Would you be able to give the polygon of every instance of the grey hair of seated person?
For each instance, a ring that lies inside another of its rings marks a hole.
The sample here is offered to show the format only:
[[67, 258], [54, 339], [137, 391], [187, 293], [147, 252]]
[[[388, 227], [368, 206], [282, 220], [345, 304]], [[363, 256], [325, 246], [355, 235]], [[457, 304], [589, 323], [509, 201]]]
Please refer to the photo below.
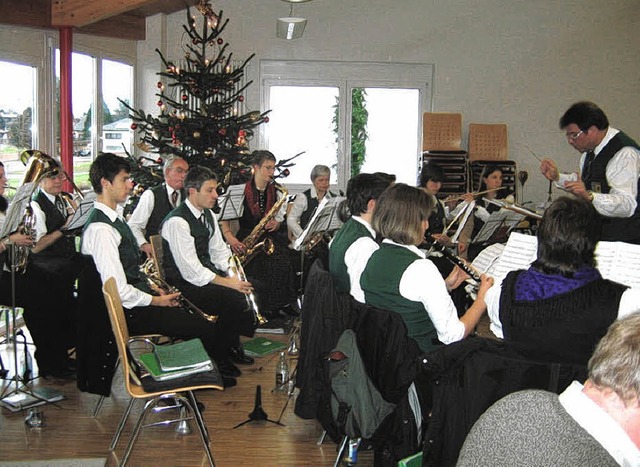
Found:
[[636, 312], [613, 323], [598, 344], [588, 364], [589, 372], [589, 380], [600, 389], [609, 388], [618, 395], [627, 406], [640, 403], [640, 312]]
[[323, 165], [319, 164], [319, 165], [314, 166], [310, 174], [310, 178], [312, 182], [316, 180], [318, 177], [325, 176], [330, 176], [330, 168], [325, 165]]

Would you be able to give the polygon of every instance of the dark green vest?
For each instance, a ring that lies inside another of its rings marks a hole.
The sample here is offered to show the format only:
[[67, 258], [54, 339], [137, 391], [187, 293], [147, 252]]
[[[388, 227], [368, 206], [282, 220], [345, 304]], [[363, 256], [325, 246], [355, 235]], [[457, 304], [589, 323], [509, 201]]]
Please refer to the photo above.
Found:
[[373, 238], [369, 230], [359, 222], [353, 219], [349, 219], [338, 231], [331, 243], [329, 251], [329, 270], [333, 279], [336, 291], [340, 293], [350, 293], [350, 282], [347, 267], [344, 261], [344, 257], [348, 249], [354, 242], [360, 238], [365, 237]]
[[[187, 221], [189, 225], [191, 235], [194, 241], [197, 255], [203, 266], [217, 274], [225, 276], [224, 272], [218, 270], [211, 261], [208, 247], [209, 241], [215, 230], [215, 222], [211, 210], [207, 209], [203, 211], [206, 219], [211, 227], [211, 231], [198, 219], [192, 213], [185, 202], [170, 212], [162, 223], [173, 217], [179, 217]], [[174, 282], [182, 278], [172, 253], [168, 242], [163, 238], [163, 250], [164, 254], [163, 265], [166, 278], [170, 282]]]
[[370, 305], [399, 313], [402, 317], [407, 327], [408, 335], [416, 341], [422, 351], [427, 352], [433, 350], [437, 347], [437, 333], [422, 302], [408, 300], [400, 295], [399, 288], [401, 278], [406, 269], [415, 261], [421, 257], [405, 248], [399, 246], [383, 243], [379, 249], [371, 256], [361, 278], [360, 283], [365, 295], [365, 302]]
[[[154, 197], [154, 207], [151, 213], [145, 228], [145, 237], [148, 241], [152, 235], [158, 234], [160, 230], [160, 226], [167, 215], [173, 208], [168, 198], [167, 192], [166, 183], [164, 183], [150, 189]], [[181, 191], [181, 199], [184, 200], [184, 191]]]
[[140, 271], [139, 265], [141, 264], [141, 254], [134, 236], [128, 225], [119, 218], [112, 222], [106, 214], [100, 210], [94, 208], [88, 218], [83, 230], [86, 230], [89, 225], [96, 222], [106, 223], [116, 230], [120, 234], [121, 240], [118, 246], [119, 258], [124, 270], [127, 281], [127, 283], [147, 293], [150, 293], [150, 289], [145, 279]]

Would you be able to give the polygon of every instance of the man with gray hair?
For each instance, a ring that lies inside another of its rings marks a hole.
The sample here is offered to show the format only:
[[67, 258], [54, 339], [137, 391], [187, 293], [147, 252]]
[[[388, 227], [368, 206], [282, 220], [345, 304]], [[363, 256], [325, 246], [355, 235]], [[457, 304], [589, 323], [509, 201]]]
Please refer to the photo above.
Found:
[[165, 182], [155, 187], [148, 189], [143, 192], [137, 205], [128, 221], [129, 226], [133, 232], [139, 247], [148, 257], [152, 254], [152, 248], [148, 238], [159, 233], [159, 227], [166, 215], [183, 201], [184, 197], [183, 185], [189, 166], [183, 158], [177, 157], [166, 158], [163, 168]]
[[635, 313], [611, 324], [589, 361], [589, 376], [584, 386], [575, 381], [559, 396], [545, 391], [529, 390], [513, 393], [497, 402], [480, 417], [467, 437], [458, 460], [458, 466], [501, 466], [524, 465], [549, 466], [553, 465], [608, 466], [640, 466], [640, 313]]

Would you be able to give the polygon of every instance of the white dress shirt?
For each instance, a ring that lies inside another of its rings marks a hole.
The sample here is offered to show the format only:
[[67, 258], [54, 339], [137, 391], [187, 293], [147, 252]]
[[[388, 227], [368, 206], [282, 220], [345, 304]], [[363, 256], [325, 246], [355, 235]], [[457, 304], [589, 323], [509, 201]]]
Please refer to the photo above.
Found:
[[[191, 234], [189, 223], [181, 217], [173, 216], [164, 223], [161, 232], [162, 237], [169, 243], [171, 253], [183, 279], [196, 286], [204, 286], [213, 281], [216, 276], [214, 272], [204, 266], [197, 255], [194, 238]], [[210, 237], [208, 247], [211, 262], [221, 271], [227, 271], [231, 254], [230, 250], [223, 239], [216, 215], [211, 211], [215, 229], [214, 234]], [[195, 218], [199, 219], [203, 211], [198, 209], [188, 199], [184, 202]]]
[[344, 256], [344, 260], [349, 277], [352, 297], [361, 303], [365, 303], [364, 293], [360, 285], [360, 279], [363, 272], [370, 257], [380, 247], [374, 240], [376, 233], [368, 222], [358, 216], [352, 216], [352, 219], [364, 225], [373, 237], [362, 237], [353, 242], [346, 251]]
[[[502, 290], [502, 281], [496, 278], [494, 284], [488, 290], [485, 295], [485, 302], [487, 306], [487, 310], [490, 321], [490, 329], [497, 338], [504, 338], [502, 326], [499, 314], [500, 302], [500, 298]], [[640, 311], [640, 289], [634, 288], [628, 288], [623, 293], [620, 300], [618, 312], [618, 319], [635, 312]]]
[[[46, 215], [38, 202], [34, 201], [29, 202], [35, 218], [35, 229], [36, 231], [35, 242], [38, 242], [43, 236], [47, 234], [46, 219]], [[43, 190], [41, 191], [51, 203], [55, 206], [56, 202], [56, 197], [50, 194]]]
[[[123, 307], [128, 308], [139, 306], [147, 306], [151, 304], [152, 296], [128, 284], [124, 270], [120, 261], [118, 248], [122, 238], [118, 231], [110, 225], [102, 222], [94, 222], [87, 226], [83, 233], [81, 250], [82, 254], [92, 256], [103, 283], [110, 277], [115, 277], [118, 291], [122, 300]], [[113, 210], [101, 202], [95, 201], [94, 208], [100, 210], [113, 222], [118, 218], [124, 222], [121, 213]]]
[[405, 270], [401, 278], [399, 286], [399, 292], [401, 296], [408, 300], [422, 303], [437, 332], [439, 340], [446, 345], [464, 339], [465, 333], [464, 324], [459, 320], [455, 306], [450, 296], [443, 278], [433, 262], [425, 258], [425, 253], [415, 246], [399, 244], [385, 238], [382, 242], [406, 248], [420, 257]]
[[[300, 224], [300, 219], [302, 215], [308, 208], [308, 203], [307, 196], [302, 192], [296, 195], [294, 202], [287, 218], [287, 226], [293, 235], [294, 239], [299, 237], [302, 233], [304, 229]], [[311, 186], [310, 191], [311, 198], [317, 199], [317, 192], [314, 186]], [[332, 198], [333, 196], [328, 190], [325, 195], [325, 198]]]
[[[630, 217], [636, 209], [637, 185], [640, 174], [640, 151], [630, 146], [626, 146], [616, 153], [608, 163], [606, 169], [606, 178], [611, 190], [608, 194], [594, 193], [593, 205], [597, 212], [606, 217]], [[604, 147], [620, 131], [614, 128], [609, 127], [605, 136], [601, 143], [594, 149], [595, 159]], [[577, 173], [561, 174], [555, 185], [563, 190], [566, 181], [577, 181], [578, 177]], [[583, 165], [587, 153], [583, 153], [580, 159], [580, 171]]]
[[[139, 246], [145, 243], [149, 243], [145, 237], [145, 230], [155, 205], [155, 197], [153, 193], [149, 188], [143, 192], [137, 205], [130, 217], [128, 223], [134, 235]], [[171, 197], [174, 192], [178, 193], [176, 205], [177, 207], [181, 202], [181, 195], [180, 190], [176, 190], [170, 187], [165, 182], [164, 186], [170, 205], [171, 203]]]
[[559, 396], [559, 401], [568, 414], [602, 446], [620, 465], [625, 467], [640, 466], [640, 451], [622, 427], [604, 410], [583, 392], [583, 385], [574, 380], [571, 385]]

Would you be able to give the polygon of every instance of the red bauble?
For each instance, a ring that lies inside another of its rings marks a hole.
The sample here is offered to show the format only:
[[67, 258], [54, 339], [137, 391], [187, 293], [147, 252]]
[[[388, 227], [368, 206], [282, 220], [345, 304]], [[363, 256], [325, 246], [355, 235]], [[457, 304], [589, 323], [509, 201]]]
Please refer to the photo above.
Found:
[[181, 97], [181, 98], [183, 101], [187, 101], [188, 99], [188, 95], [184, 94]]
[[162, 158], [158, 158], [156, 161], [156, 163], [160, 165], [161, 164], [163, 164], [163, 160]]
[[221, 38], [218, 38], [217, 41], [218, 45], [222, 45], [224, 42], [225, 41]]
[[245, 98], [243, 97], [245, 96], [242, 95], [238, 96], [238, 100], [239, 102], [243, 102]]
[[219, 129], [218, 133], [223, 136], [226, 135], [227, 130], [225, 129], [227, 128], [223, 128]]
[[158, 106], [161, 107], [164, 105], [163, 101], [161, 100], [160, 99], [157, 103]]
[[157, 84], [158, 89], [159, 88], [162, 88], [163, 84], [163, 83], [159, 81]]
[[136, 130], [138, 126], [136, 123], [132, 123], [130, 126], [130, 127], [132, 130]]
[[264, 123], [268, 123], [269, 121], [269, 117], [264, 117], [263, 120]]
[[289, 169], [285, 169], [282, 171], [282, 175], [285, 177], [287, 177], [291, 174], [290, 173]]

